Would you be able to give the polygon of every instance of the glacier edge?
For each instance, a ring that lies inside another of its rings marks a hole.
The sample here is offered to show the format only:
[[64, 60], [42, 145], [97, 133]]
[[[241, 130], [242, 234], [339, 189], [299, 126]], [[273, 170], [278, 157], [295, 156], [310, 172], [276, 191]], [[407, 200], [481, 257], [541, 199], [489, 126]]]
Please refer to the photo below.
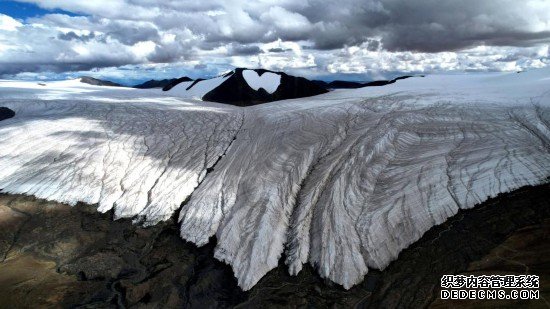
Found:
[[394, 87], [376, 90], [337, 91], [317, 97], [277, 102], [245, 108], [202, 102], [169, 100], [153, 92], [137, 103], [133, 92], [100, 90], [88, 99], [84, 96], [51, 100], [16, 98], [0, 93], [0, 105], [16, 110], [16, 117], [0, 122], [0, 187], [4, 193], [21, 193], [75, 205], [79, 201], [98, 205], [100, 211], [114, 210], [117, 217], [141, 217], [146, 225], [169, 219], [189, 197], [179, 214], [181, 237], [200, 246], [213, 236], [217, 238], [215, 257], [231, 265], [241, 287], [247, 291], [270, 270], [276, 267], [283, 252], [291, 274], [297, 274], [305, 263], [316, 265], [320, 275], [348, 288], [360, 282], [370, 268], [383, 269], [405, 248], [418, 239], [431, 227], [442, 223], [461, 209], [470, 208], [490, 197], [525, 186], [546, 183], [550, 174], [550, 87], [542, 80], [522, 80], [520, 75], [512, 92], [503, 91], [507, 81], [494, 78], [478, 81], [482, 85], [463, 85], [459, 77], [448, 77], [458, 85], [439, 88], [422, 84], [435, 79], [405, 81]]

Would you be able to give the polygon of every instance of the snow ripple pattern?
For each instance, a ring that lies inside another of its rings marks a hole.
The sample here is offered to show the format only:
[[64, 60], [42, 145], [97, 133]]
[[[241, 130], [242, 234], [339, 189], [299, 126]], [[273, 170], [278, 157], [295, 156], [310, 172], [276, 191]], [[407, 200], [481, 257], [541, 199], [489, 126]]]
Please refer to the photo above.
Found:
[[231, 265], [241, 287], [247, 291], [267, 272], [276, 267], [283, 251], [291, 274], [297, 274], [306, 262], [315, 265], [321, 275], [348, 288], [362, 281], [369, 268], [383, 269], [405, 248], [418, 239], [431, 227], [441, 223], [461, 209], [466, 209], [497, 195], [524, 186], [547, 182], [550, 175], [550, 107], [548, 94], [503, 103], [490, 96], [482, 100], [467, 96], [422, 92], [392, 91], [388, 94], [365, 97], [365, 90], [331, 93], [318, 97], [277, 102], [246, 108], [207, 104], [202, 102], [165, 104], [119, 103], [97, 100], [50, 100], [0, 99], [0, 104], [16, 111], [16, 117], [0, 122], [0, 187], [4, 192], [28, 194], [73, 205], [80, 201], [97, 205], [100, 211], [114, 209], [116, 218], [131, 217], [147, 225], [168, 219], [184, 204], [178, 214], [183, 238], [200, 246], [206, 244], [213, 235], [217, 237], [215, 257]]

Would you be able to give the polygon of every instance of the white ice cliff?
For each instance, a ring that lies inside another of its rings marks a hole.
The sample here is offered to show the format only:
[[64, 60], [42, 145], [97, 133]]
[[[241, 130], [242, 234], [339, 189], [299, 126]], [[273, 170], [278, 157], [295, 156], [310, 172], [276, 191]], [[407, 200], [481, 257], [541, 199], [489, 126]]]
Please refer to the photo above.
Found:
[[388, 86], [336, 91], [315, 97], [275, 102], [244, 108], [171, 97], [159, 90], [141, 90], [92, 86], [70, 81], [46, 83], [45, 87], [29, 82], [0, 81], [0, 105], [14, 110], [17, 116], [0, 122], [0, 187], [4, 193], [21, 193], [72, 204], [80, 201], [97, 205], [100, 211], [114, 209], [116, 217], [132, 217], [145, 224], [153, 224], [177, 214], [181, 225], [181, 237], [198, 245], [205, 245], [211, 236], [217, 237], [216, 257], [231, 265], [241, 287], [248, 290], [270, 270], [276, 267], [283, 252], [290, 272], [296, 275], [307, 261], [318, 267], [319, 274], [348, 288], [361, 281], [369, 267], [382, 269], [434, 225], [440, 224], [461, 209], [470, 208], [490, 197], [527, 185], [546, 183], [550, 174], [550, 68], [530, 72], [463, 75], [437, 75], [407, 79]]

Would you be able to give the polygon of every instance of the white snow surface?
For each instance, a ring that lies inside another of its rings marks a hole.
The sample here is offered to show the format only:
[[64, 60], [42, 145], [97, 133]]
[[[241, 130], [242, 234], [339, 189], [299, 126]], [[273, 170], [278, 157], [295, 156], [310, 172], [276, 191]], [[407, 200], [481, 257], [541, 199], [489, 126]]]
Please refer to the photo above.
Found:
[[114, 209], [115, 217], [132, 217], [145, 224], [154, 224], [178, 213], [182, 238], [201, 246], [212, 236], [218, 237], [215, 256], [231, 265], [241, 287], [247, 290], [276, 265], [283, 251], [291, 274], [298, 273], [305, 262], [317, 265], [320, 275], [348, 288], [360, 282], [370, 268], [383, 269], [405, 248], [418, 239], [431, 227], [441, 223], [461, 209], [470, 208], [490, 197], [524, 186], [546, 183], [550, 174], [550, 68], [531, 72], [460, 75], [438, 75], [402, 80], [389, 86], [334, 91], [320, 96], [268, 103], [244, 108], [172, 97], [159, 91], [94, 86], [67, 82], [52, 82], [40, 87], [34, 82], [0, 81], [0, 105], [13, 109], [17, 116], [0, 122], [0, 187], [4, 192], [27, 194], [74, 205], [79, 201], [97, 205], [100, 211]]
[[252, 70], [243, 70], [242, 73], [243, 77], [249, 86], [256, 91], [257, 91], [261, 88], [270, 94], [274, 93], [280, 85], [281, 76], [282, 75], [270, 72], [265, 72], [259, 76], [256, 71]]
[[231, 76], [229, 75], [227, 76], [221, 76], [196, 82], [189, 90], [186, 89], [194, 83], [194, 81], [183, 82], [175, 86], [170, 90], [168, 91], [169, 95], [172, 95], [184, 98], [190, 98], [200, 100], [206, 94], [220, 85]]

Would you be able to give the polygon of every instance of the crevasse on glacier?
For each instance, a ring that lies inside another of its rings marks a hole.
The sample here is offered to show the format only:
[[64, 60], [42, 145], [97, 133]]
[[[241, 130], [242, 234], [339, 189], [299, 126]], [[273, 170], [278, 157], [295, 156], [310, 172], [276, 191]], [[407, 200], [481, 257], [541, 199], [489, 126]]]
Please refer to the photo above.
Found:
[[[114, 208], [116, 217], [133, 217], [147, 224], [154, 224], [173, 215], [187, 199], [179, 213], [182, 237], [199, 245], [205, 245], [211, 236], [217, 236], [216, 257], [231, 265], [242, 289], [249, 289], [276, 264], [284, 251], [290, 272], [296, 275], [307, 261], [318, 267], [319, 274], [348, 288], [361, 281], [369, 267], [381, 269], [432, 226], [442, 223], [461, 208], [470, 208], [492, 196], [527, 185], [547, 182], [550, 175], [550, 88], [536, 75], [527, 81], [511, 77], [483, 77], [469, 84], [460, 77], [436, 77], [406, 81], [395, 87], [338, 91], [312, 98], [277, 102], [245, 108], [167, 98], [155, 92], [138, 92], [143, 98], [136, 100], [137, 92], [125, 90], [92, 90], [94, 94], [44, 100], [28, 99], [13, 89], [0, 95], [0, 105], [14, 109], [17, 117], [0, 122], [0, 188], [9, 193], [22, 193], [73, 204], [80, 201], [99, 205], [100, 212]], [[517, 88], [506, 91], [509, 83]]]

